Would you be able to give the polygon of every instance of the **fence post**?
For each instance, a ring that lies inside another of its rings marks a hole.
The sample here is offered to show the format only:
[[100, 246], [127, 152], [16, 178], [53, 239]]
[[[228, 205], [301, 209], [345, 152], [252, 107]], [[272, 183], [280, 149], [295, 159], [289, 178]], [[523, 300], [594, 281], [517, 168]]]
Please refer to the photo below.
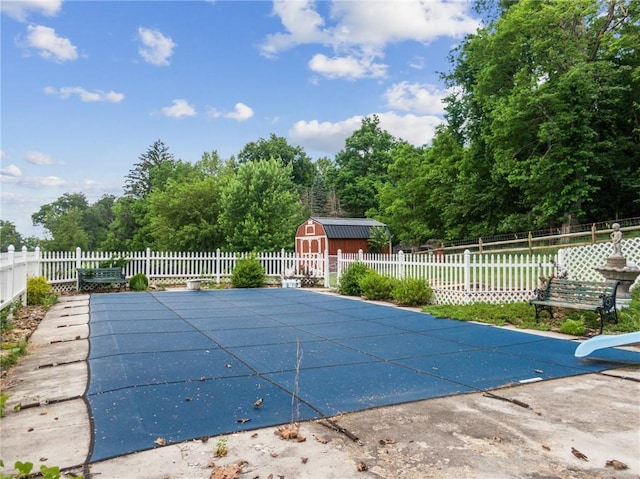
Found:
[[324, 253], [323, 261], [324, 265], [324, 287], [329, 289], [330, 285], [330, 269], [329, 250], [325, 248]]
[[336, 278], [338, 284], [339, 282], [341, 277], [342, 271], [342, 253], [341, 249], [338, 249], [337, 254], [337, 261], [336, 268], [337, 272], [337, 276]]
[[400, 279], [403, 279], [405, 274], [405, 260], [404, 253], [401, 249], [398, 253], [398, 275]]
[[592, 225], [591, 232], [592, 240], [592, 244], [595, 244], [596, 242], [596, 229], [597, 231], [596, 225], [594, 222]]
[[214, 259], [215, 261], [216, 280], [216, 284], [220, 284], [221, 280], [221, 265], [220, 250], [218, 247], [216, 250], [216, 255]]
[[[482, 237], [479, 237], [478, 242], [479, 249], [479, 253], [483, 254], [483, 242]], [[467, 251], [469, 250], [465, 250], [465, 252]]]
[[35, 263], [34, 272], [35, 270], [37, 276], [44, 276], [42, 268], [41, 254], [41, 250], [39, 246], [36, 246], [35, 251]]
[[470, 297], [471, 277], [470, 279], [471, 273], [470, 261], [471, 255], [469, 249], [464, 250], [464, 289], [467, 303], [471, 302]]
[[15, 293], [14, 287], [15, 281], [14, 283], [15, 267], [15, 248], [13, 245], [9, 245], [7, 249], [8, 262], [10, 266], [10, 274], [7, 275], [7, 293], [9, 298], [13, 297]]

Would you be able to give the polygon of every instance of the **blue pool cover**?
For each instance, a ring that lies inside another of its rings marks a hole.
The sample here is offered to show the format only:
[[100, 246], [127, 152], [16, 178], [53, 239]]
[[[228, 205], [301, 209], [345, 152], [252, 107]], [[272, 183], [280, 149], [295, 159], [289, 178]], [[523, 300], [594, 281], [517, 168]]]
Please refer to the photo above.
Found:
[[[157, 437], [173, 443], [196, 438], [325, 417], [370, 408], [456, 394], [483, 391], [529, 379], [548, 379], [589, 373], [640, 362], [640, 354], [616, 349], [598, 350], [594, 360], [574, 358], [575, 343], [495, 327], [435, 318], [427, 314], [304, 290], [270, 288], [92, 295], [90, 302], [90, 327], [89, 382], [86, 394], [93, 422], [92, 462], [154, 447]], [[264, 399], [260, 409], [253, 406], [258, 398]]]

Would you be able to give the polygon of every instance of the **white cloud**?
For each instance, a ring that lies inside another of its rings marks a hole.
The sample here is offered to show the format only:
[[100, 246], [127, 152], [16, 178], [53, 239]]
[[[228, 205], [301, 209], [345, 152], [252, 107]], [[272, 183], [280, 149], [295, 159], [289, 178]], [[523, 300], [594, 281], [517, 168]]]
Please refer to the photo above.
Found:
[[69, 39], [57, 35], [54, 29], [40, 25], [29, 25], [27, 28], [27, 47], [39, 50], [39, 55], [43, 58], [59, 62], [72, 61], [78, 58], [76, 48]]
[[372, 59], [353, 56], [346, 56], [329, 58], [322, 54], [315, 54], [309, 62], [308, 67], [314, 72], [331, 79], [340, 78], [352, 79], [365, 78], [377, 78], [386, 77], [387, 65], [373, 62]]
[[82, 102], [101, 102], [118, 103], [124, 99], [124, 94], [112, 91], [106, 92], [98, 90], [91, 92], [82, 87], [62, 87], [58, 89], [48, 86], [44, 88], [44, 93], [57, 96], [62, 99], [67, 99], [76, 94]]
[[[268, 35], [260, 46], [260, 52], [267, 57], [274, 57], [280, 52], [303, 44], [315, 44], [331, 48], [334, 54], [333, 58], [323, 53], [316, 53], [308, 64], [313, 71], [329, 78], [345, 78], [349, 79], [373, 77], [377, 78], [386, 75], [386, 65], [378, 63], [377, 59], [384, 57], [384, 49], [390, 44], [408, 41], [427, 43], [441, 37], [461, 38], [474, 31], [481, 23], [468, 13], [471, 2], [435, 0], [373, 1], [366, 2], [340, 1], [331, 2], [327, 21], [316, 9], [316, 2], [310, 0], [293, 2], [285, 0], [275, 0], [273, 14], [280, 17], [285, 31]], [[420, 64], [413, 62], [414, 67]]]
[[282, 51], [289, 49], [301, 44], [330, 42], [331, 37], [330, 33], [324, 29], [324, 19], [314, 10], [316, 1], [310, 0], [297, 1], [281, 0], [273, 0], [273, 15], [279, 17], [287, 33], [278, 33], [268, 35], [265, 41], [260, 47], [260, 51], [264, 56], [271, 57]]
[[5, 168], [0, 168], [0, 175], [7, 176], [15, 177], [19, 177], [23, 175], [21, 171], [16, 165], [12, 164], [10, 165], [9, 165]]
[[52, 187], [59, 188], [69, 186], [68, 182], [58, 177], [54, 176], [32, 177], [23, 176], [17, 177], [11, 177], [3, 175], [0, 175], [0, 182], [33, 189], [48, 188]]
[[[354, 116], [338, 122], [320, 122], [316, 120], [296, 122], [289, 131], [289, 136], [293, 142], [298, 143], [306, 149], [322, 152], [332, 156], [344, 148], [345, 140], [361, 127], [363, 116]], [[411, 114], [407, 115], [398, 115], [392, 111], [384, 113], [376, 113], [380, 121], [379, 127], [388, 132], [398, 139], [402, 139], [416, 146], [421, 146], [431, 142], [435, 134], [435, 128], [443, 122], [441, 118], [429, 115], [421, 116]]]
[[161, 66], [167, 66], [175, 48], [177, 45], [171, 38], [164, 35], [157, 30], [149, 29], [139, 26], [138, 31], [139, 39], [142, 44], [138, 51], [144, 60], [154, 65]]
[[219, 110], [214, 107], [209, 107], [207, 111], [207, 119], [226, 118], [236, 120], [241, 122], [253, 117], [254, 113], [253, 109], [241, 102], [237, 102], [234, 110], [230, 112], [223, 112]]
[[253, 117], [254, 113], [252, 109], [248, 106], [243, 103], [239, 102], [240, 103], [236, 103], [235, 108], [233, 112], [229, 112], [223, 115], [226, 118], [233, 119], [239, 121], [244, 121], [252, 117]]
[[41, 14], [47, 16], [54, 16], [61, 10], [62, 0], [3, 0], [0, 4], [0, 11], [19, 21], [24, 21], [30, 13]]
[[394, 110], [398, 110], [426, 114], [439, 115], [444, 113], [444, 109], [443, 98], [450, 94], [445, 90], [440, 90], [436, 85], [401, 82], [389, 87], [384, 94], [388, 106]]
[[174, 99], [172, 102], [172, 106], [163, 107], [161, 110], [163, 115], [169, 117], [174, 118], [178, 118], [194, 116], [197, 114], [195, 108], [191, 105], [184, 99]]
[[356, 130], [361, 126], [362, 116], [355, 116], [346, 120], [335, 122], [320, 122], [316, 120], [296, 122], [289, 131], [289, 136], [293, 142], [298, 143], [306, 149], [323, 152], [332, 155], [343, 149], [345, 140]]
[[48, 155], [44, 153], [38, 151], [30, 150], [25, 153], [24, 160], [29, 163], [40, 166], [51, 165], [56, 162]]

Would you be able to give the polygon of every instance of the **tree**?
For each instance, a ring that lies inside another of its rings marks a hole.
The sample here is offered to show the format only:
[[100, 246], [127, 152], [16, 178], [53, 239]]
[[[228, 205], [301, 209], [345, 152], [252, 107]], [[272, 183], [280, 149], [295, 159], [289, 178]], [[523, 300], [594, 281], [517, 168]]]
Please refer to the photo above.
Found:
[[404, 245], [418, 246], [433, 236], [434, 232], [429, 226], [428, 216], [434, 213], [427, 205], [430, 189], [425, 187], [426, 180], [423, 166], [426, 162], [424, 150], [406, 143], [400, 143], [392, 154], [393, 162], [389, 165], [388, 181], [381, 186], [378, 193], [379, 207], [379, 213], [376, 218], [387, 224], [394, 234], [394, 238]]
[[139, 162], [135, 164], [133, 168], [126, 177], [124, 189], [126, 195], [136, 199], [141, 199], [150, 194], [154, 186], [161, 187], [168, 181], [170, 173], [176, 161], [168, 148], [161, 140], [157, 140], [153, 144], [144, 154], [140, 155]]
[[565, 225], [598, 219], [603, 216], [633, 215], [638, 203], [639, 172], [636, 166], [640, 158], [637, 110], [633, 106], [640, 94], [639, 55], [640, 40], [639, 7], [637, 2], [614, 0], [588, 0], [577, 2], [523, 0], [518, 2], [502, 1], [499, 17], [475, 35], [470, 35], [453, 55], [454, 71], [446, 78], [457, 93], [448, 98], [447, 119], [453, 134], [466, 146], [459, 170], [458, 199], [466, 199], [466, 215], [456, 219], [470, 225], [464, 229], [482, 234], [536, 227]]
[[175, 180], [170, 180], [167, 188], [154, 191], [150, 196], [150, 232], [154, 239], [153, 246], [160, 250], [193, 251], [212, 251], [224, 245], [224, 235], [220, 224], [221, 202], [221, 191], [223, 183], [235, 174], [233, 169], [225, 166], [215, 151], [211, 153], [205, 153], [196, 165], [192, 174]]
[[0, 220], [0, 252], [6, 252], [9, 245], [13, 245], [16, 250], [20, 249], [23, 244], [23, 240], [22, 235], [18, 232], [14, 223], [4, 220]]
[[220, 220], [226, 239], [226, 249], [234, 251], [273, 251], [283, 249], [293, 249], [296, 228], [303, 221], [302, 206], [291, 179], [292, 165], [282, 166], [280, 159], [272, 159], [242, 164], [233, 178], [223, 184], [221, 202], [222, 208]]
[[347, 215], [355, 217], [364, 217], [371, 210], [376, 210], [378, 206], [376, 196], [380, 187], [387, 180], [387, 168], [391, 161], [391, 154], [396, 142], [394, 137], [379, 127], [379, 119], [375, 114], [372, 118], [363, 118], [361, 127], [346, 139], [345, 146], [336, 156], [337, 172], [335, 185], [339, 196], [341, 205]]
[[311, 186], [314, 177], [315, 167], [313, 163], [302, 147], [289, 145], [285, 138], [279, 137], [272, 133], [268, 139], [261, 139], [256, 142], [251, 142], [245, 145], [245, 146], [238, 155], [238, 163], [242, 164], [253, 161], [257, 161], [268, 160], [274, 158], [279, 159], [283, 166], [292, 165], [292, 181], [301, 188]]

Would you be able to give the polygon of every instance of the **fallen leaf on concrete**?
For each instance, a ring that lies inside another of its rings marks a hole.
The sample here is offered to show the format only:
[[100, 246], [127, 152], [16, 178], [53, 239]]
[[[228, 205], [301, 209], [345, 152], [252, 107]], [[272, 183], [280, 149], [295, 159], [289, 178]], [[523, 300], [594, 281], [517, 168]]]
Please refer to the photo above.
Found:
[[313, 436], [316, 440], [322, 444], [326, 444], [330, 441], [323, 436], [315, 434], [313, 434]]
[[299, 426], [294, 423], [283, 426], [278, 427], [274, 433], [280, 437], [285, 440], [295, 439], [299, 442], [303, 442], [307, 439], [299, 434]]
[[260, 408], [262, 405], [264, 400], [262, 399], [264, 398], [260, 398], [254, 402], [253, 407], [256, 408]]
[[391, 439], [382, 439], [378, 441], [381, 446], [392, 444], [395, 444], [395, 440]]
[[307, 463], [309, 459], [308, 457], [301, 457], [301, 460], [302, 464], [307, 464]]
[[258, 437], [258, 433], [256, 432], [257, 433], [253, 433], [250, 437], [252, 438], [256, 438]]
[[576, 457], [582, 460], [587, 461], [588, 461], [588, 457], [585, 454], [578, 450], [573, 447], [571, 449], [572, 454]]
[[209, 479], [239, 479], [242, 472], [242, 468], [247, 463], [244, 461], [237, 464], [233, 464], [225, 466], [221, 466], [215, 467]]
[[613, 460], [607, 460], [606, 463], [606, 467], [612, 467], [616, 470], [624, 470], [628, 469], [628, 465], [622, 462], [615, 459], [611, 459]]
[[161, 446], [165, 446], [166, 444], [166, 439], [161, 437], [159, 437], [153, 442], [157, 445]]
[[552, 449], [547, 445], [543, 444], [541, 446], [544, 450], [549, 451]]
[[362, 472], [366, 471], [368, 470], [368, 466], [363, 462], [359, 462], [357, 465], [357, 471]]

